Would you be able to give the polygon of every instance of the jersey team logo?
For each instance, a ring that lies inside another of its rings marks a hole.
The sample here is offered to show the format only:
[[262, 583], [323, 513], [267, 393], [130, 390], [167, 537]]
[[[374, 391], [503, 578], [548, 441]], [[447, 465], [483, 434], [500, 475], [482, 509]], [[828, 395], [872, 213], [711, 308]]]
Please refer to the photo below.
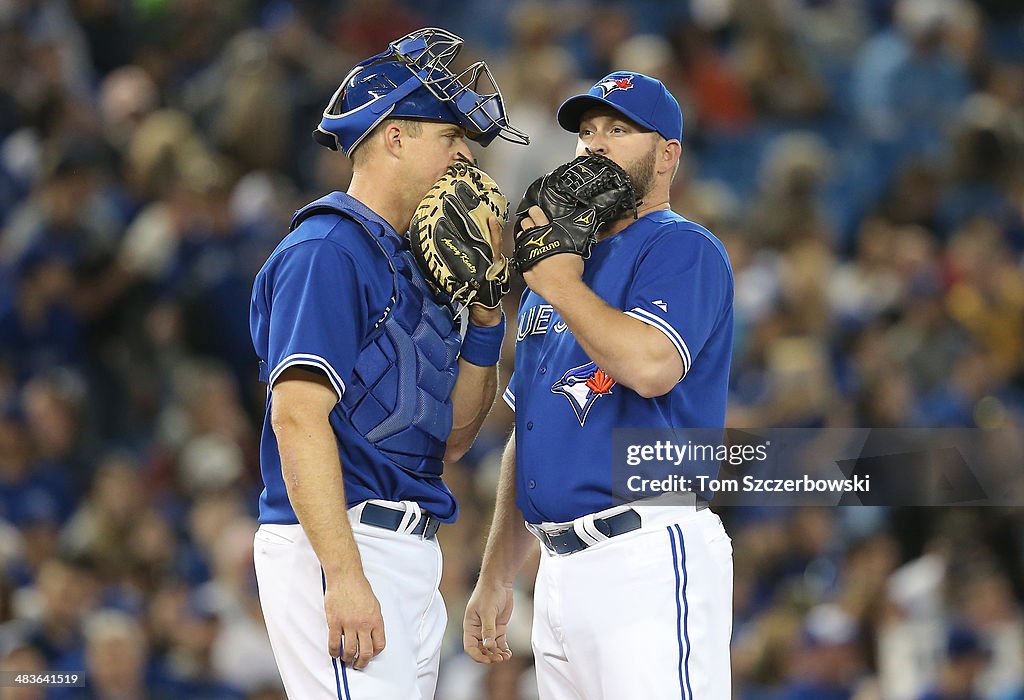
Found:
[[570, 369], [551, 387], [551, 392], [565, 396], [573, 408], [582, 427], [590, 410], [596, 401], [602, 396], [612, 394], [612, 388], [616, 382], [604, 371], [593, 362]]
[[612, 77], [598, 83], [595, 87], [599, 88], [602, 92], [602, 97], [607, 97], [608, 94], [617, 90], [628, 90], [633, 88], [632, 76], [625, 76], [623, 77]]

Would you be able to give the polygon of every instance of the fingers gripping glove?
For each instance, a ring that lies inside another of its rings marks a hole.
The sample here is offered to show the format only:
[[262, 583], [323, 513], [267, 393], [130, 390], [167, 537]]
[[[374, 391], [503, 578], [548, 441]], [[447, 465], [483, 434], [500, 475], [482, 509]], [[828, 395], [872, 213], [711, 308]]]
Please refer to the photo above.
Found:
[[423, 275], [434, 290], [456, 303], [477, 304], [494, 309], [510, 288], [510, 267], [508, 259], [492, 247], [488, 218], [493, 215], [501, 227], [507, 222], [508, 202], [495, 182], [483, 171], [467, 163], [458, 162], [452, 165], [427, 193], [415, 211], [408, 233], [411, 250]]
[[[514, 260], [520, 274], [548, 256], [563, 253], [571, 253], [587, 258], [600, 228], [631, 210], [635, 219], [638, 203], [629, 175], [613, 161], [603, 156], [591, 154], [576, 158], [535, 181], [529, 186], [517, 210], [517, 221]], [[551, 223], [523, 230], [521, 224], [531, 206], [537, 205], [544, 211]]]

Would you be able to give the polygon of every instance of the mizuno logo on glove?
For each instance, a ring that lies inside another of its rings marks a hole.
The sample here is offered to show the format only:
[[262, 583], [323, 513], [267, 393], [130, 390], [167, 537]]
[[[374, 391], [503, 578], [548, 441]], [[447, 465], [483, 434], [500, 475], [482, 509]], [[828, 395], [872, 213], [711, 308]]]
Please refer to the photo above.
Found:
[[534, 237], [524, 242], [524, 245], [531, 245], [541, 247], [545, 246], [545, 240], [552, 231], [552, 229], [549, 225], [541, 234]]

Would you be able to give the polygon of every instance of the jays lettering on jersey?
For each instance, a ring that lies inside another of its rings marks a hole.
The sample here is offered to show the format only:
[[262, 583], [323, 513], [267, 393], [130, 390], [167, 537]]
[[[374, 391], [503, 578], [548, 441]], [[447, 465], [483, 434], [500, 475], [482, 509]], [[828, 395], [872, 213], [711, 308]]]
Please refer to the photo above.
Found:
[[682, 357], [684, 375], [671, 392], [650, 400], [619, 384], [586, 355], [553, 307], [528, 289], [519, 308], [515, 371], [503, 397], [516, 414], [516, 455], [517, 503], [528, 522], [565, 522], [612, 506], [612, 430], [616, 428], [720, 428], [724, 426], [733, 332], [733, 274], [723, 245], [709, 231], [669, 210], [649, 213], [619, 233], [595, 244], [584, 268], [583, 281], [608, 304], [664, 333]]
[[[331, 412], [330, 422], [338, 441], [348, 507], [369, 499], [416, 501], [428, 512], [444, 521], [454, 521], [457, 511], [454, 497], [441, 479], [413, 475], [395, 466], [344, 418], [340, 403], [355, 367], [363, 341], [392, 301], [393, 273], [383, 250], [357, 222], [343, 216], [325, 215], [306, 219], [281, 242], [255, 278], [250, 313], [250, 328], [256, 352], [265, 368], [269, 387], [261, 445], [261, 462], [265, 487], [260, 499], [260, 523], [293, 524], [298, 522], [284, 487], [277, 443], [270, 422], [273, 383], [288, 367], [301, 366], [326, 374], [340, 401]], [[361, 207], [372, 222], [394, 232], [387, 222]]]

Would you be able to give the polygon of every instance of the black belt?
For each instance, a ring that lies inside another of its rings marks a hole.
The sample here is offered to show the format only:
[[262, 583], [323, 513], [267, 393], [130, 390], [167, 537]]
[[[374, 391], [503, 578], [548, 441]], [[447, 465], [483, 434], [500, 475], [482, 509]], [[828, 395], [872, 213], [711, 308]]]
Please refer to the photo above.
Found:
[[[406, 511], [396, 509], [367, 502], [363, 507], [360, 517], [361, 523], [393, 531], [398, 531], [405, 515]], [[440, 521], [436, 518], [427, 514], [423, 513], [418, 521], [409, 534], [420, 536], [424, 539], [430, 539], [434, 537], [440, 525]]]
[[[541, 541], [550, 552], [560, 555], [572, 554], [592, 546], [581, 539], [571, 525], [567, 530], [556, 534], [550, 534], [538, 528], [533, 529]], [[641, 516], [634, 509], [629, 509], [621, 513], [604, 518], [594, 518], [594, 527], [606, 537], [610, 538], [639, 529], [642, 525]], [[697, 512], [709, 507], [708, 501], [698, 498], [695, 505]]]

